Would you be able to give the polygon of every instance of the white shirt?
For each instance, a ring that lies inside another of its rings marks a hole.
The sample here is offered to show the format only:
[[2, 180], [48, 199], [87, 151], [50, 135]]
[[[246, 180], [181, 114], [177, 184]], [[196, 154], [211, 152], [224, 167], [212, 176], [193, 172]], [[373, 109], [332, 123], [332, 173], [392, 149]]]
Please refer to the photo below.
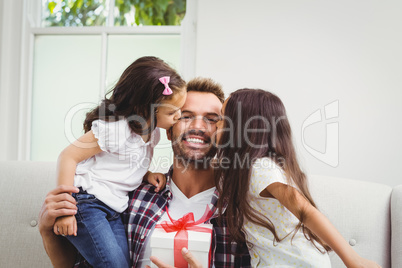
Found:
[[[172, 195], [172, 198], [169, 202], [169, 214], [172, 218], [176, 220], [182, 217], [186, 214], [190, 212], [194, 213], [194, 220], [197, 221], [203, 216], [207, 206], [211, 204], [211, 200], [215, 191], [216, 187], [213, 187], [189, 198], [186, 197], [175, 184], [172, 179], [171, 182], [170, 187]], [[150, 238], [153, 232], [153, 228], [147, 236], [144, 245], [143, 250], [140, 254], [140, 257], [138, 262], [137, 267], [145, 267], [145, 265], [151, 265], [149, 258], [151, 255]], [[165, 212], [158, 223], [159, 224], [164, 221], [171, 221]]]
[[[250, 252], [252, 267], [313, 267], [322, 268], [331, 267], [328, 254], [322, 254], [305, 238], [301, 229], [296, 234], [292, 241], [293, 233], [280, 242], [273, 244], [274, 238], [272, 233], [267, 229], [250, 222], [245, 219], [245, 230]], [[261, 197], [260, 194], [266, 187], [275, 182], [277, 182], [289, 185], [283, 170], [279, 167], [269, 158], [262, 158], [257, 160], [253, 166], [250, 181], [250, 187], [248, 195], [248, 199], [252, 208], [257, 210], [265, 216], [274, 224], [277, 234], [281, 238], [292, 232], [299, 221], [294, 215], [275, 198], [269, 198]]]
[[102, 152], [91, 157], [81, 162], [77, 165], [74, 183], [75, 187], [81, 187], [90, 194], [92, 194], [111, 208], [120, 213], [124, 211], [128, 205], [128, 193], [139, 186], [151, 163], [154, 148], [160, 140], [160, 133], [159, 128], [156, 128], [151, 135], [150, 141], [144, 142], [141, 136], [131, 131], [126, 120], [121, 120], [114, 122], [108, 122], [100, 120], [95, 120], [92, 124], [92, 130], [97, 140]]

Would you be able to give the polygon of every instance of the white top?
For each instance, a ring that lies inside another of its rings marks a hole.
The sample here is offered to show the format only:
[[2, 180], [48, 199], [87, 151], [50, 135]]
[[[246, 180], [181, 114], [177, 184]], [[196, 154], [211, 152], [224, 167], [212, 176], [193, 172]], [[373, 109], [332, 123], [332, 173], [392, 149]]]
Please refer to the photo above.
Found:
[[[292, 240], [293, 233], [279, 243], [273, 243], [274, 238], [271, 232], [267, 229], [250, 222], [245, 219], [245, 229], [247, 241], [253, 246], [248, 245], [251, 258], [252, 267], [317, 267], [322, 268], [331, 267], [328, 254], [322, 254], [305, 238], [301, 229], [297, 233]], [[289, 184], [282, 169], [278, 166], [269, 158], [260, 158], [254, 163], [250, 180], [250, 187], [248, 195], [248, 199], [252, 208], [257, 210], [267, 217], [274, 224], [277, 234], [281, 238], [292, 232], [299, 221], [294, 215], [275, 198], [269, 198], [261, 197], [260, 194], [266, 187], [275, 182], [291, 185]]]
[[97, 140], [102, 152], [91, 157], [81, 162], [77, 165], [74, 183], [75, 187], [81, 187], [90, 194], [92, 194], [111, 208], [118, 212], [122, 212], [128, 207], [128, 193], [139, 186], [151, 163], [154, 148], [160, 140], [160, 132], [158, 127], [153, 131], [150, 141], [145, 143], [141, 137], [131, 131], [126, 120], [121, 120], [114, 122], [109, 122], [97, 120], [92, 123], [92, 130]]
[[[172, 198], [169, 202], [169, 213], [172, 218], [176, 220], [182, 217], [186, 214], [190, 212], [194, 213], [194, 220], [197, 221], [203, 216], [207, 206], [211, 203], [212, 198], [216, 188], [213, 187], [198, 194], [189, 198], [186, 197], [175, 184], [171, 179], [170, 187], [172, 195]], [[153, 228], [147, 236], [138, 262], [137, 267], [145, 267], [145, 265], [151, 265], [149, 258], [151, 256], [150, 237], [152, 236]], [[158, 223], [159, 224], [164, 221], [171, 221], [165, 212]]]

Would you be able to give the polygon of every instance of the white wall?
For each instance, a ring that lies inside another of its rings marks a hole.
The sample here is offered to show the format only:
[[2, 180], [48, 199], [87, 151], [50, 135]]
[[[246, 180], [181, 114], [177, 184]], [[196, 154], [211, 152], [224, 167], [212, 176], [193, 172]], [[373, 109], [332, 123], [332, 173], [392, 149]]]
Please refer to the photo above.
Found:
[[[402, 162], [402, 80], [399, 76], [402, 72], [402, 1], [396, 0], [375, 1], [371, 0], [340, 0], [336, 1], [310, 0], [279, 1], [265, 0], [200, 0], [198, 4], [196, 75], [212, 77], [223, 85], [227, 93], [242, 87], [257, 87], [272, 91], [282, 99], [287, 109], [302, 164], [309, 174], [322, 174], [383, 183], [393, 186], [402, 183], [402, 173], [400, 169]], [[321, 122], [311, 124], [306, 121], [315, 112], [326, 106], [335, 117], [326, 121], [324, 113]], [[326, 139], [326, 123], [331, 123], [328, 134]], [[301, 141], [304, 128], [305, 144]], [[317, 151], [315, 157], [308, 152]]]

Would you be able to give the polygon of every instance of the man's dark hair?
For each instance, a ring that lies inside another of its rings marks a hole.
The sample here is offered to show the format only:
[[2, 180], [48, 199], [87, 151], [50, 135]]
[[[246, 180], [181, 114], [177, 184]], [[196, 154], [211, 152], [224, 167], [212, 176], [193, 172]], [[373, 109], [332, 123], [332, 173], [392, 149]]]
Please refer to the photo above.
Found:
[[196, 92], [200, 92], [211, 93], [217, 96], [219, 100], [223, 103], [225, 99], [224, 97], [224, 93], [222, 89], [222, 86], [213, 80], [209, 78], [206, 78], [198, 77], [191, 80], [187, 83], [187, 92], [196, 91]]

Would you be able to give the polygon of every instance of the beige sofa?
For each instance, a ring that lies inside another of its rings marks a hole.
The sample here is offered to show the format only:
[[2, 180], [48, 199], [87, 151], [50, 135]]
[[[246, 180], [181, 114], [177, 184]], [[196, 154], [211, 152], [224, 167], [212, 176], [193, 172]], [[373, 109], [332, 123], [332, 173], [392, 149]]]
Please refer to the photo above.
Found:
[[[394, 188], [384, 185], [346, 179], [317, 176], [311, 176], [310, 181], [312, 194], [321, 209], [360, 255], [376, 261], [385, 268], [390, 267], [398, 268], [402, 267], [402, 185]], [[47, 192], [55, 187], [55, 163], [49, 162], [25, 162], [9, 161], [0, 163], [1, 216], [0, 221], [1, 232], [0, 245], [0, 267], [52, 267], [43, 248], [37, 225], [38, 213]], [[334, 267], [345, 267], [335, 254], [331, 254], [331, 259]]]

